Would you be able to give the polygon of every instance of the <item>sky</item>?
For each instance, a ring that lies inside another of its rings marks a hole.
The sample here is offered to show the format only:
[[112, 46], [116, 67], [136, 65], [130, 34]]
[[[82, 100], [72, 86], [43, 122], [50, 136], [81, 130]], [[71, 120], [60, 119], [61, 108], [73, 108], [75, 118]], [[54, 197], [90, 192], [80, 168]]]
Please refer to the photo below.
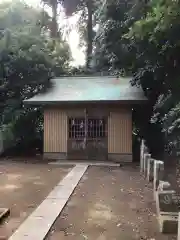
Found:
[[[62, 25], [62, 26], [66, 25], [71, 27], [71, 30], [67, 38], [67, 40], [70, 46], [72, 54], [73, 59], [74, 59], [72, 64], [75, 66], [82, 65], [85, 63], [85, 55], [82, 49], [80, 49], [79, 44], [79, 35], [76, 29], [76, 25], [78, 18], [77, 16], [73, 16], [67, 19], [63, 13], [62, 12], [62, 16], [59, 16], [59, 21]], [[39, 6], [41, 1], [39, 0], [23, 0], [26, 2], [34, 7], [35, 7]], [[12, 0], [0, 0], [0, 3], [6, 1], [14, 1]], [[47, 8], [47, 10], [51, 15], [51, 10]]]
[[85, 55], [82, 48], [79, 47], [79, 35], [76, 29], [76, 25], [78, 20], [77, 16], [74, 16], [67, 20], [66, 19], [67, 23], [68, 24], [72, 26], [72, 29], [69, 35], [68, 40], [71, 49], [72, 55], [72, 56], [74, 59], [74, 65], [83, 65], [85, 62]]

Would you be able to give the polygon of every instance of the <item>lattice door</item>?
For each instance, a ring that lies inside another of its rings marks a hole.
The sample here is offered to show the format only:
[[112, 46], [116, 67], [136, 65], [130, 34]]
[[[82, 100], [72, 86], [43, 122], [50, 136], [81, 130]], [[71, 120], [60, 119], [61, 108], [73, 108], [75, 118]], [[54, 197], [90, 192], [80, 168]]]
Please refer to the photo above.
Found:
[[84, 117], [73, 118], [69, 118], [68, 126], [68, 158], [73, 159], [87, 159], [106, 160], [107, 158], [107, 119], [104, 117], [96, 117], [88, 116], [87, 112], [86, 111]]

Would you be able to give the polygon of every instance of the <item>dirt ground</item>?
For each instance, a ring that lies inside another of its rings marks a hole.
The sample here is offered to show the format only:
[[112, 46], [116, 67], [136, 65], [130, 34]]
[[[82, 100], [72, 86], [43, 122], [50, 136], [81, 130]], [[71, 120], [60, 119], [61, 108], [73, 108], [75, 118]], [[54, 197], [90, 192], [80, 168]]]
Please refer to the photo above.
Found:
[[12, 163], [0, 162], [0, 208], [10, 208], [10, 216], [6, 219], [0, 225], [0, 239], [8, 239], [12, 234], [18, 227], [27, 217], [44, 199], [57, 183], [70, 171], [71, 167], [58, 167], [40, 163], [37, 162], [33, 164], [29, 163], [11, 162]]
[[139, 169], [130, 167], [117, 168], [97, 167], [90, 167], [82, 179], [62, 213], [55, 223], [47, 237], [46, 240], [129, 240], [168, 240], [177, 239], [177, 236], [168, 235], [164, 235], [159, 232], [155, 211], [155, 205], [153, 199], [152, 186], [147, 184], [139, 174]]

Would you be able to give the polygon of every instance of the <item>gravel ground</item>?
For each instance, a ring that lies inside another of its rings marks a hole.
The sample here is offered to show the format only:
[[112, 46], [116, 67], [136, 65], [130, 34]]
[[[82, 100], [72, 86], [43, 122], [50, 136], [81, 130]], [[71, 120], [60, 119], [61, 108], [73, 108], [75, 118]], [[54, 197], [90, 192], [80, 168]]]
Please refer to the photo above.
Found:
[[0, 239], [8, 239], [12, 234], [19, 226], [28, 216], [38, 206], [61, 179], [71, 170], [70, 166], [66, 167], [62, 167], [52, 166], [47, 164], [43, 164], [38, 162], [31, 164], [32, 163], [15, 162], [7, 163], [4, 161], [0, 163], [0, 208], [10, 208], [10, 215], [4, 222], [0, 224]]
[[76, 189], [62, 213], [53, 226], [45, 240], [130, 240], [170, 240], [177, 239], [177, 237], [172, 235], [164, 235], [159, 232], [155, 211], [155, 204], [153, 200], [152, 186], [149, 184], [140, 176], [138, 167], [127, 167], [119, 168], [97, 167], [89, 167]]

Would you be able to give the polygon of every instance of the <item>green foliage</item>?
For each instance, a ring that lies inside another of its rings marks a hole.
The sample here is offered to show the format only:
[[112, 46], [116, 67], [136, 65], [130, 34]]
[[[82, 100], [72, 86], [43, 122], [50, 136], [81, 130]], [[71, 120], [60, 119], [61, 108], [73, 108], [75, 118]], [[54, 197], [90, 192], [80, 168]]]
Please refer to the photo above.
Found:
[[[4, 25], [4, 32], [0, 40], [0, 119], [1, 132], [3, 136], [4, 146], [6, 148], [14, 146], [27, 146], [38, 140], [42, 139], [43, 121], [41, 108], [35, 108], [24, 106], [23, 100], [31, 97], [40, 92], [45, 91], [51, 86], [49, 79], [57, 75], [63, 75], [69, 71], [70, 52], [68, 44], [60, 39], [55, 41], [40, 31], [45, 28], [42, 26], [40, 30], [32, 33], [28, 32], [23, 19], [22, 26], [15, 29], [9, 24], [9, 29], [8, 31]], [[15, 15], [19, 15], [19, 7], [22, 7], [22, 3], [16, 3], [17, 8], [14, 8]], [[36, 24], [33, 19], [30, 26], [36, 28]], [[37, 11], [31, 8], [32, 14]], [[39, 12], [39, 18], [41, 18], [41, 12]], [[29, 20], [27, 24], [29, 27]], [[19, 27], [20, 22], [18, 22]]]
[[101, 29], [96, 43], [96, 55], [99, 65], [97, 63], [96, 67], [101, 70], [105, 68], [111, 71], [116, 71], [121, 72], [123, 69], [126, 74], [133, 74], [132, 84], [141, 85], [149, 101], [146, 106], [135, 107], [133, 113], [135, 126], [139, 135], [147, 140], [150, 149], [153, 154], [157, 154], [164, 149], [164, 143], [170, 144], [178, 142], [180, 134], [179, 130], [180, 126], [179, 121], [180, 84], [179, 80], [180, 72], [180, 24], [180, 0], [140, 1], [133, 1], [129, 2], [116, 0], [118, 1], [108, 1], [108, 5], [101, 22]]
[[93, 0], [85, 0], [87, 1], [81, 0], [42, 0], [42, 2], [50, 7], [52, 11], [51, 33], [51, 37], [56, 38], [57, 38], [59, 32], [58, 27], [57, 21], [58, 19], [58, 12], [59, 6], [64, 8], [67, 17], [69, 17], [73, 15], [74, 14], [78, 13], [80, 16], [77, 28], [79, 33], [81, 44], [81, 46], [86, 46], [86, 58], [87, 56], [86, 63], [86, 67], [89, 71], [90, 69], [90, 65], [93, 49], [93, 41], [94, 35], [93, 26], [94, 15], [96, 8], [97, 3]]
[[130, 1], [118, 0], [114, 1], [107, 1], [107, 4], [105, 8], [104, 14], [101, 15], [101, 19], [99, 21], [99, 28], [96, 39], [95, 44], [96, 48], [95, 49], [95, 56], [96, 60], [97, 68], [101, 70], [106, 70], [110, 69], [111, 71], [124, 69], [123, 70], [129, 71], [127, 66], [133, 65], [131, 57], [129, 58], [128, 52], [131, 51], [131, 55], [133, 53], [133, 49], [129, 49], [127, 42], [127, 40], [121, 37], [128, 31], [129, 27], [134, 20], [135, 22], [135, 16], [133, 19], [129, 18], [128, 13], [131, 9], [134, 3]]
[[14, 1], [10, 2], [0, 3], [0, 30], [3, 34], [4, 29], [9, 29], [15, 33], [15, 32], [20, 33], [18, 32], [27, 33], [31, 35], [36, 35], [41, 33], [42, 29], [48, 29], [50, 22], [50, 18], [48, 14], [40, 9], [35, 9], [29, 6], [25, 3], [20, 1]]
[[135, 69], [134, 83], [140, 83], [148, 96], [152, 106], [154, 106], [151, 115], [151, 122], [157, 125], [160, 125], [162, 130], [165, 134], [164, 136], [167, 144], [177, 143], [177, 139], [179, 139], [179, 103], [180, 99], [179, 94], [180, 87], [179, 78], [180, 74], [179, 65], [180, 61], [179, 54], [180, 50], [179, 41], [180, 34], [179, 33], [180, 29], [179, 25], [180, 17], [180, 1], [162, 0], [157, 2], [153, 1], [149, 3], [149, 10], [144, 18], [134, 23], [126, 36], [130, 40], [130, 44], [136, 48], [136, 57], [138, 57], [138, 62], [141, 67]]
[[82, 0], [72, 0], [74, 1], [68, 0], [42, 0], [42, 2], [44, 5], [48, 5], [51, 8], [52, 12], [51, 24], [50, 25], [51, 37], [56, 39], [59, 35], [60, 34], [58, 24], [58, 12], [59, 6], [64, 7], [67, 17], [72, 16], [72, 14], [82, 9], [82, 5], [84, 8], [84, 1]]

